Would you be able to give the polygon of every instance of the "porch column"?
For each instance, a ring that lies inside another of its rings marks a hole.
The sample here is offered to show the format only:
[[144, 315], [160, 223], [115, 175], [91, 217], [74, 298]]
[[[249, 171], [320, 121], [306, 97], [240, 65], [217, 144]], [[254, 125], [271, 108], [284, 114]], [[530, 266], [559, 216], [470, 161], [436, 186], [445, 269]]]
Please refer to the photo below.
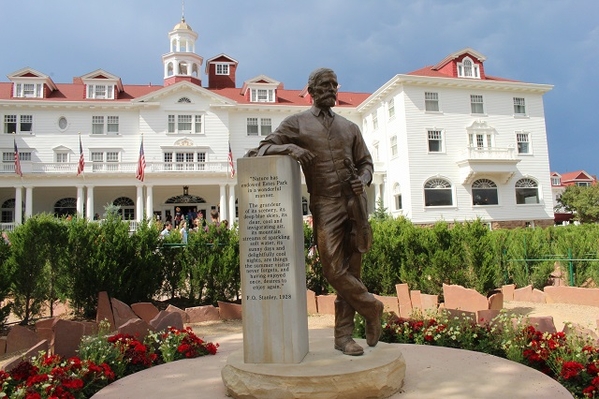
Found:
[[86, 218], [89, 220], [93, 220], [95, 215], [94, 208], [94, 186], [87, 186], [86, 210]]
[[153, 220], [153, 186], [151, 185], [146, 185], [146, 206], [145, 217], [148, 219]]
[[26, 219], [32, 216], [32, 200], [33, 192], [32, 194], [33, 187], [29, 186], [26, 187], [25, 196], [25, 217]]
[[77, 215], [81, 217], [84, 216], [83, 213], [84, 202], [83, 193], [83, 187], [82, 185], [78, 185], [77, 187], [76, 185], [77, 191], [77, 200], [76, 198]]
[[144, 217], [143, 212], [143, 185], [137, 185], [136, 188], [136, 218], [137, 222], [142, 222]]
[[235, 184], [230, 184], [228, 185], [229, 189], [229, 206], [228, 210], [229, 216], [228, 215], [229, 224], [230, 228], [234, 224], [235, 220]]
[[15, 225], [22, 224], [23, 220], [23, 214], [22, 193], [22, 186], [17, 186], [19, 187], [15, 187], [15, 208], [14, 221]]
[[225, 184], [221, 184], [219, 185], [220, 189], [220, 204], [219, 202], [220, 210], [220, 219], [223, 220], [227, 214], [227, 209], [226, 190], [226, 186]]

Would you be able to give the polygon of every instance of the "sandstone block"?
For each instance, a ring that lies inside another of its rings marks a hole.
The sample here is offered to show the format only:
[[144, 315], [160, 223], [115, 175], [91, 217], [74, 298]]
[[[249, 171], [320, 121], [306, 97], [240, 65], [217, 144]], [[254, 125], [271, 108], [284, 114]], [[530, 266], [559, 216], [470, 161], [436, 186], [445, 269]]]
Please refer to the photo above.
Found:
[[184, 324], [181, 313], [177, 312], [160, 311], [158, 315], [152, 320], [151, 320], [150, 324], [154, 329], [156, 331], [163, 331], [169, 327], [173, 327], [179, 329], [183, 329]]
[[384, 296], [374, 295], [374, 297], [382, 302], [384, 306], [384, 311], [386, 312], [390, 312], [396, 315], [397, 316], [399, 316], [399, 305], [398, 298], [395, 296], [389, 297], [391, 296]]
[[428, 310], [436, 310], [438, 307], [438, 295], [424, 294], [421, 293], [420, 296], [422, 308], [422, 310], [426, 312]]
[[189, 323], [195, 323], [207, 321], [213, 321], [220, 320], [219, 309], [211, 305], [205, 305], [207, 306], [202, 306], [186, 308], [185, 312], [189, 317]]
[[307, 290], [307, 310], [308, 314], [317, 314], [318, 312], [315, 292], [311, 290]]
[[3, 336], [1, 337], [0, 338], [0, 357], [6, 353], [7, 336]]
[[416, 310], [422, 310], [421, 294], [421, 290], [410, 290], [410, 295], [412, 306], [413, 311]]
[[480, 310], [487, 310], [489, 305], [487, 298], [473, 289], [469, 289], [458, 285], [451, 285], [443, 284], [443, 290], [446, 309], [456, 309], [464, 311], [473, 312]]
[[335, 294], [330, 295], [320, 295], [316, 297], [318, 313], [321, 314], [326, 314], [335, 315], [335, 309], [334, 302], [336, 298]]
[[115, 331], [116, 329], [114, 317], [110, 300], [107, 291], [103, 291], [98, 293], [98, 306], [96, 318], [96, 322], [100, 322], [106, 319], [110, 324], [110, 331]]
[[4, 362], [0, 368], [0, 370], [9, 372], [10, 371], [17, 366], [24, 360], [28, 360], [33, 357], [37, 356], [40, 351], [48, 351], [48, 344], [46, 340], [41, 340], [30, 348], [25, 353], [14, 356], [8, 360]]
[[37, 333], [26, 327], [18, 325], [14, 325], [7, 334], [6, 351], [7, 354], [17, 351], [27, 350], [38, 343], [40, 340]]
[[402, 283], [395, 286], [399, 303], [400, 308], [400, 312], [399, 316], [405, 318], [409, 318], [412, 312], [412, 304], [408, 284]]
[[544, 288], [544, 292], [549, 303], [565, 303], [582, 305], [593, 306], [599, 306], [599, 288], [587, 288], [563, 286], [548, 286]]
[[531, 297], [531, 301], [537, 303], [546, 303], [546, 294], [542, 291], [535, 288], [535, 289], [532, 290]]
[[180, 314], [184, 323], [188, 323], [189, 321], [189, 315], [183, 310], [173, 305], [171, 305], [169, 304], [165, 311], [173, 313], [175, 312]]
[[132, 319], [137, 319], [139, 318], [128, 305], [121, 301], [115, 298], [111, 298], [111, 303], [114, 317], [115, 325], [118, 328]]
[[536, 316], [532, 317], [528, 317], [526, 320], [526, 324], [534, 326], [537, 331], [543, 332], [556, 333], [557, 331], [555, 326], [554, 321], [552, 316]]
[[497, 293], [493, 294], [488, 298], [489, 309], [494, 310], [499, 310], [503, 309], [503, 305], [504, 295], [501, 291]]
[[499, 315], [500, 311], [501, 310], [495, 309], [488, 309], [486, 310], [480, 310], [476, 312], [477, 318], [477, 323], [482, 325], [487, 324], [489, 324], [493, 319]]
[[217, 303], [218, 305], [220, 318], [223, 320], [238, 320], [242, 319], [242, 306], [239, 304], [218, 301]]
[[510, 284], [508, 285], [503, 285], [501, 289], [505, 301], [513, 301], [514, 299], [515, 284]]
[[528, 286], [520, 288], [514, 290], [514, 301], [517, 301], [532, 302], [532, 292], [533, 288], [532, 285], [528, 285]]
[[147, 336], [149, 331], [154, 331], [150, 324], [141, 319], [137, 318], [135, 319], [131, 319], [125, 323], [120, 326], [117, 331], [121, 334], [129, 334], [135, 337], [140, 340], [142, 340]]
[[143, 320], [148, 323], [159, 313], [159, 309], [150, 302], [139, 302], [131, 305], [131, 308], [136, 315]]
[[53, 328], [53, 339], [50, 343], [52, 353], [59, 355], [66, 358], [76, 356], [81, 339], [83, 337], [85, 328], [82, 322], [72, 321], [61, 319], [56, 319]]

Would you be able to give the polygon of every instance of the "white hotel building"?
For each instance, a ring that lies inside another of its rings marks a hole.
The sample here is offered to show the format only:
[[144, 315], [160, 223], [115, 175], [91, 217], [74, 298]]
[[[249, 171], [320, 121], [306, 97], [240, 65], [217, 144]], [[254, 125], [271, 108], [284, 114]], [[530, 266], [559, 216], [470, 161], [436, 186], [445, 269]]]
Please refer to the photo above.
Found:
[[[9, 229], [35, 213], [78, 214], [93, 220], [95, 214], [103, 215], [106, 204], [118, 204], [133, 226], [148, 215], [174, 215], [175, 206], [186, 212], [190, 207], [209, 215], [211, 209], [220, 209], [221, 219], [236, 220], [237, 185], [228, 161], [229, 145], [235, 158], [243, 156], [286, 117], [310, 107], [311, 100], [306, 88], [291, 91], [273, 78], [261, 75], [237, 85], [235, 78], [238, 61], [223, 53], [206, 60], [195, 52], [197, 35], [183, 19], [168, 34], [170, 50], [162, 56], [164, 85], [128, 85], [109, 71], [97, 70], [74, 78], [71, 83], [55, 83], [48, 75], [28, 67], [8, 74], [6, 82], [0, 82], [1, 151], [0, 184], [1, 229]], [[369, 190], [371, 212], [381, 196], [388, 212], [395, 216], [403, 215], [420, 225], [443, 220], [450, 222], [479, 218], [498, 227], [553, 224], [553, 204], [542, 94], [552, 89], [550, 85], [526, 83], [485, 75], [483, 55], [469, 48], [445, 57], [439, 64], [396, 76], [373, 93], [340, 92], [336, 112], [360, 125], [375, 162], [375, 177]], [[146, 161], [145, 180], [135, 179], [142, 138]], [[22, 176], [15, 173], [14, 144], [18, 146]], [[86, 168], [77, 175], [81, 141]], [[304, 186], [304, 214], [308, 213], [308, 195]]]

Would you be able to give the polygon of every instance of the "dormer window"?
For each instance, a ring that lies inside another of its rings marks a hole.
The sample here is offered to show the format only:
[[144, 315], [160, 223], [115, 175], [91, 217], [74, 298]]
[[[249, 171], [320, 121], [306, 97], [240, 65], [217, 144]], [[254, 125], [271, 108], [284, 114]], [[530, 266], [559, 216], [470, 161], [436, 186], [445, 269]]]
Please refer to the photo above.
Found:
[[553, 186], [560, 186], [561, 184], [561, 177], [559, 176], [552, 176], [551, 178], [551, 182]]
[[113, 99], [114, 86], [110, 85], [96, 84], [87, 84], [87, 99]]
[[14, 85], [14, 98], [43, 98], [43, 84], [39, 83], [18, 83]]
[[458, 73], [458, 77], [472, 78], [479, 79], [480, 77], [479, 69], [479, 65], [473, 62], [469, 57], [465, 57], [462, 62], [457, 64]]
[[227, 63], [217, 63], [216, 65], [215, 63], [216, 75], [229, 75], [229, 64]]
[[251, 89], [251, 102], [274, 102], [274, 89]]

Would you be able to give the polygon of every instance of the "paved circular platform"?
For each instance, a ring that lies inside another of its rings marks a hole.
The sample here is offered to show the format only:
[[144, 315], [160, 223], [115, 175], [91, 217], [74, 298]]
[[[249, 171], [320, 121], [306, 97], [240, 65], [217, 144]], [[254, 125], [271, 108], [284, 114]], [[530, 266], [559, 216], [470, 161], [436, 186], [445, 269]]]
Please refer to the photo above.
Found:
[[300, 364], [262, 364], [244, 363], [242, 348], [229, 356], [227, 362], [221, 373], [228, 395], [236, 399], [288, 398], [333, 399], [337, 398], [352, 399], [380, 399], [387, 398], [399, 391], [403, 384], [406, 366], [400, 348], [396, 345], [380, 343], [374, 348], [368, 347], [365, 340], [356, 340], [365, 350], [363, 356], [347, 356], [333, 348], [333, 341], [327, 337], [310, 341], [310, 350]]
[[[472, 399], [548, 399], [574, 398], [567, 390], [553, 379], [533, 369], [512, 361], [481, 353], [448, 348], [417, 345], [392, 344], [399, 347], [406, 363], [406, 371], [403, 386], [398, 393], [392, 394], [391, 399]], [[227, 392], [221, 377], [221, 371], [226, 366], [228, 357], [242, 348], [242, 333], [229, 335], [204, 337], [209, 341], [220, 343], [219, 351], [216, 355], [172, 362], [137, 373], [117, 381], [98, 392], [92, 399], [162, 399], [166, 397], [170, 399], [228, 399]], [[309, 331], [310, 342], [328, 338], [332, 341], [333, 329], [314, 329]]]

